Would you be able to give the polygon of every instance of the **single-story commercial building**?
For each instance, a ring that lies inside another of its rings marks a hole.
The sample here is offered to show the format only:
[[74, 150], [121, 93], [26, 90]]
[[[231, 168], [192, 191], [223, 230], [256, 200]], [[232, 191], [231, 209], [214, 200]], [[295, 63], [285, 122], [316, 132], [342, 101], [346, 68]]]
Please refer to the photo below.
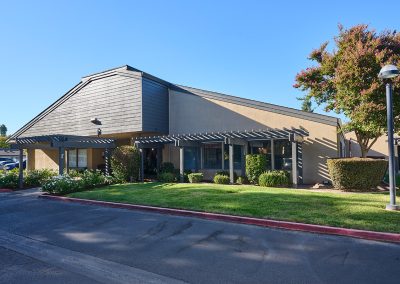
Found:
[[215, 172], [223, 170], [244, 174], [244, 158], [247, 153], [259, 153], [266, 156], [268, 163], [267, 169], [282, 169], [290, 171], [294, 183], [304, 183], [309, 184], [329, 180], [326, 163], [327, 157], [337, 157], [346, 155], [345, 138], [340, 132], [341, 123], [338, 118], [228, 95], [175, 84], [171, 83], [129, 66], [124, 66], [83, 77], [79, 83], [11, 136], [15, 148], [27, 149], [28, 157], [27, 169], [51, 168], [60, 170], [69, 169], [97, 169], [108, 168], [108, 158], [111, 148], [120, 145], [130, 145], [135, 144], [141, 149], [143, 157], [143, 169], [142, 178], [151, 177], [155, 175], [162, 162], [172, 162], [178, 169], [204, 172], [207, 179], [211, 179]]

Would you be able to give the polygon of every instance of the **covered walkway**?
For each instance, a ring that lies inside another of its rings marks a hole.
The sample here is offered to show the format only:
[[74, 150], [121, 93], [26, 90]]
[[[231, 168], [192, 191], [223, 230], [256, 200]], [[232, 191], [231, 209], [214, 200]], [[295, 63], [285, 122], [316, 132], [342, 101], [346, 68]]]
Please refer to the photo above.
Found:
[[[109, 162], [110, 149], [115, 148], [115, 139], [97, 137], [85, 136], [63, 135], [45, 135], [43, 136], [23, 137], [15, 139], [15, 143], [11, 143], [11, 149], [19, 149], [19, 158], [22, 162], [24, 149], [54, 149], [58, 150], [58, 171], [61, 176], [64, 171], [65, 161], [65, 150], [69, 149], [78, 148], [86, 149], [89, 148], [105, 148], [105, 161], [106, 159], [105, 168], [106, 174], [108, 174], [110, 169]], [[23, 167], [19, 166], [19, 187], [23, 188]], [[67, 162], [67, 168], [68, 166], [68, 160]]]
[[[185, 147], [194, 147], [200, 149], [199, 153], [200, 163], [200, 169], [203, 169], [203, 164], [202, 145], [206, 143], [215, 142], [220, 142], [228, 145], [229, 151], [229, 170], [230, 182], [234, 184], [234, 146], [238, 145], [243, 148], [242, 155], [244, 157], [249, 153], [249, 147], [260, 147], [262, 141], [270, 140], [273, 146], [274, 141], [283, 139], [288, 140], [291, 144], [292, 155], [291, 159], [292, 163], [292, 167], [291, 172], [293, 185], [296, 186], [302, 182], [302, 146], [303, 138], [309, 135], [305, 129], [268, 129], [255, 130], [215, 132], [198, 133], [190, 134], [143, 137], [139, 137], [134, 140], [135, 145], [141, 150], [141, 169], [140, 174], [142, 182], [144, 178], [144, 148], [155, 148], [159, 149], [168, 144], [172, 144], [179, 149], [179, 166], [181, 182], [184, 177], [185, 164], [184, 151]], [[245, 168], [244, 158], [242, 159], [242, 174]], [[274, 161], [272, 158], [272, 169], [274, 169]]]

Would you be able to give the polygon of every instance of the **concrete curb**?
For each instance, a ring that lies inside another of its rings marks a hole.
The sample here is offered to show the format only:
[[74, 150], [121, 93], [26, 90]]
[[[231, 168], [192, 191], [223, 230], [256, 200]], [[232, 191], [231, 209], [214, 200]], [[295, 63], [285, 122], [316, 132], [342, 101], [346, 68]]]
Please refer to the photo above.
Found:
[[147, 211], [166, 214], [202, 218], [205, 219], [230, 222], [267, 227], [315, 233], [335, 235], [386, 242], [393, 242], [400, 243], [400, 234], [371, 231], [326, 226], [274, 220], [239, 216], [214, 213], [177, 209], [140, 205], [92, 200], [66, 197], [44, 194], [39, 196], [39, 198], [91, 205], [95, 205], [122, 209]]
[[10, 189], [6, 189], [0, 188], [0, 193], [5, 193], [12, 192], [14, 191]]

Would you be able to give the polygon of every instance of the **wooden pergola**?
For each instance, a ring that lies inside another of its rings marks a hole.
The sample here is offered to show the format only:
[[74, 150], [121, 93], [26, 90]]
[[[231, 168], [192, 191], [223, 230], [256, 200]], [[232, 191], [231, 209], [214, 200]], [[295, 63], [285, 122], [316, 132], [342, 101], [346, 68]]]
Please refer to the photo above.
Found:
[[184, 167], [184, 147], [200, 147], [202, 143], [217, 142], [223, 142], [229, 146], [229, 164], [230, 182], [234, 184], [234, 160], [233, 162], [234, 145], [245, 146], [244, 156], [247, 154], [247, 146], [249, 142], [256, 146], [262, 141], [269, 140], [273, 141], [279, 139], [288, 139], [292, 144], [292, 182], [296, 186], [302, 178], [302, 144], [303, 138], [309, 135], [305, 129], [278, 129], [266, 128], [266, 129], [243, 131], [210, 132], [176, 135], [170, 135], [143, 137], [137, 137], [134, 141], [135, 145], [141, 150], [141, 160], [140, 175], [142, 182], [144, 178], [144, 155], [143, 148], [159, 148], [166, 144], [173, 144], [179, 148], [180, 158], [180, 174], [181, 180], [183, 183]]
[[97, 137], [68, 135], [49, 135], [26, 137], [16, 138], [14, 143], [10, 144], [13, 149], [19, 149], [19, 159], [20, 163], [19, 170], [19, 187], [23, 188], [23, 165], [22, 167], [23, 153], [23, 149], [45, 149], [58, 150], [58, 156], [59, 174], [62, 175], [64, 171], [65, 157], [65, 150], [72, 148], [80, 148], [84, 149], [91, 148], [101, 148], [105, 149], [105, 170], [107, 175], [109, 172], [109, 159], [110, 149], [114, 148], [116, 147], [114, 139]]

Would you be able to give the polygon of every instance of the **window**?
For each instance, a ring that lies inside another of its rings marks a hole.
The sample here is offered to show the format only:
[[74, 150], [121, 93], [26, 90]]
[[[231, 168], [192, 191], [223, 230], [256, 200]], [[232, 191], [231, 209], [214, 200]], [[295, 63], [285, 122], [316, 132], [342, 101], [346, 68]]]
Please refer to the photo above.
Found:
[[[244, 148], [240, 145], [234, 145], [233, 148], [233, 155], [234, 169], [241, 169], [242, 165], [243, 149]], [[226, 144], [224, 146], [224, 167], [225, 169], [229, 169], [229, 146], [230, 145]]]
[[291, 171], [292, 169], [292, 146], [290, 141], [286, 140], [275, 140], [274, 143], [275, 166], [275, 169], [280, 170], [284, 170]]
[[196, 147], [185, 147], [184, 150], [184, 164], [185, 170], [192, 170], [197, 169], [197, 158], [198, 148]]
[[87, 149], [72, 149], [68, 150], [68, 167], [71, 168], [76, 168], [80, 169], [87, 168]]
[[204, 168], [207, 169], [221, 169], [222, 165], [222, 143], [212, 143], [210, 144], [204, 144]]

